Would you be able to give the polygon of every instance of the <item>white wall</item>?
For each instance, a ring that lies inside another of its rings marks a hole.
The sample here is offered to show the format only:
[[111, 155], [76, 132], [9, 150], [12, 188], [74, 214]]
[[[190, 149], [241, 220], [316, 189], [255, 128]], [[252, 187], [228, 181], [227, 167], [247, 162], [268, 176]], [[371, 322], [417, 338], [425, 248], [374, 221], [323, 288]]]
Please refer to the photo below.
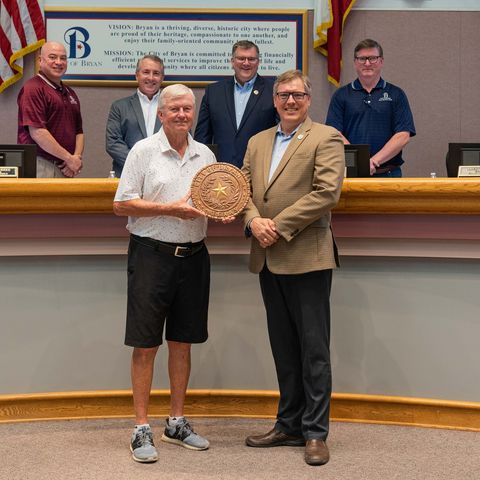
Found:
[[[334, 273], [332, 296], [332, 358], [334, 391], [471, 401], [478, 401], [480, 394], [478, 378], [480, 325], [478, 320], [480, 264], [478, 260], [342, 257], [342, 267]], [[0, 319], [0, 394], [82, 390], [113, 390], [130, 388], [129, 368], [130, 348], [123, 346], [126, 303], [126, 256], [50, 257], [0, 257], [0, 281], [2, 296]], [[194, 346], [190, 387], [209, 389], [277, 389], [277, 382], [267, 336], [265, 315], [256, 275], [247, 272], [247, 255], [212, 255], [212, 280], [209, 322], [210, 338], [206, 344]], [[167, 388], [166, 349], [162, 347], [157, 363], [154, 388]]]
[[[454, 2], [450, 0], [357, 0], [354, 9], [377, 10], [437, 10], [456, 11], [469, 10], [476, 11], [480, 10], [480, 2], [476, 0], [458, 0]], [[198, 0], [176, 0], [175, 2], [163, 0], [138, 0], [133, 6], [131, 0], [44, 0], [45, 6], [50, 7], [95, 7], [116, 8], [120, 7], [139, 8], [199, 8]], [[238, 9], [242, 8], [251, 9], [313, 9], [321, 0], [246, 0], [242, 2], [219, 0], [207, 0], [201, 4], [201, 8], [221, 8]]]

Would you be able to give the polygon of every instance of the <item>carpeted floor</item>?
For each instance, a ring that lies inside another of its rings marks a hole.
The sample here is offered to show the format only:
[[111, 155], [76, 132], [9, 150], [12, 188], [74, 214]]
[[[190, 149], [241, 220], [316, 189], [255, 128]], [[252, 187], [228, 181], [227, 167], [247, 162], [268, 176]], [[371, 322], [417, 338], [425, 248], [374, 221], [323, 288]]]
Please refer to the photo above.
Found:
[[394, 479], [411, 480], [480, 480], [480, 433], [394, 426], [333, 423], [328, 443], [332, 460], [324, 467], [310, 467], [303, 462], [303, 447], [282, 447], [270, 449], [255, 449], [244, 446], [244, 437], [253, 433], [264, 433], [272, 427], [272, 420], [241, 419], [223, 418], [219, 419], [193, 418], [191, 422], [196, 431], [210, 439], [211, 447], [208, 451], [197, 452], [159, 441], [162, 431], [161, 420], [152, 420], [160, 460], [153, 464], [139, 464], [133, 461], [128, 448], [132, 421], [127, 419], [55, 421], [30, 423], [0, 424], [0, 480], [94, 480], [153, 479], [170, 480], [243, 480], [310, 479], [333, 480], [389, 480]]

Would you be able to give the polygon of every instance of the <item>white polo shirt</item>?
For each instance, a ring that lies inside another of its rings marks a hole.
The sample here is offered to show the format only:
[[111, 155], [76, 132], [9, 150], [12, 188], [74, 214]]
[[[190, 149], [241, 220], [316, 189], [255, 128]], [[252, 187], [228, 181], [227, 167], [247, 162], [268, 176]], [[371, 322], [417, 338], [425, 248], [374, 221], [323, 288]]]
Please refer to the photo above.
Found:
[[[215, 157], [208, 147], [194, 140], [188, 134], [188, 146], [183, 158], [171, 147], [162, 127], [159, 132], [136, 143], [128, 154], [115, 197], [115, 201], [126, 201], [139, 198], [156, 203], [168, 203], [176, 201], [185, 196], [190, 189], [192, 180], [196, 173], [203, 167], [215, 162]], [[192, 220], [186, 220], [170, 216], [158, 216], [154, 217], [129, 217], [127, 227], [130, 232], [138, 236], [147, 237], [162, 241], [176, 243], [198, 242], [205, 238], [207, 227], [207, 219], [203, 217]]]

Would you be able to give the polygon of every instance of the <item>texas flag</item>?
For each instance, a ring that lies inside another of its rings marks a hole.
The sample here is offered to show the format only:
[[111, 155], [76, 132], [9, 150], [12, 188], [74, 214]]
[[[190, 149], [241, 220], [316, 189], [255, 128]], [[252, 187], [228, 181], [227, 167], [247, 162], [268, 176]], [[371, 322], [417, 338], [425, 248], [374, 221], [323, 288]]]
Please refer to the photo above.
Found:
[[356, 0], [317, 0], [315, 12], [315, 17], [316, 33], [314, 41], [314, 48], [327, 57], [328, 67], [328, 80], [338, 87], [340, 84], [340, 79], [342, 56], [342, 52], [341, 43], [344, 24], [348, 15]]

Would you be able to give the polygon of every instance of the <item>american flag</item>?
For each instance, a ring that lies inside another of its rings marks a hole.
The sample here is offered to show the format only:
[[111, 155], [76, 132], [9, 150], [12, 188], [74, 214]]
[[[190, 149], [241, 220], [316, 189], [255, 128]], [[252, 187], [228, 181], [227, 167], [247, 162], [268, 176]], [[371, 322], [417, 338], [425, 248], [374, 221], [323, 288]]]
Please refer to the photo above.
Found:
[[0, 93], [23, 76], [23, 56], [36, 50], [45, 42], [45, 25], [42, 11], [43, 5], [43, 0], [0, 0]]
[[316, 0], [315, 18], [316, 32], [316, 39], [314, 39], [314, 48], [327, 57], [328, 69], [328, 80], [338, 87], [340, 83], [340, 79], [342, 59], [342, 48], [341, 44], [344, 26], [345, 21], [356, 0]]

